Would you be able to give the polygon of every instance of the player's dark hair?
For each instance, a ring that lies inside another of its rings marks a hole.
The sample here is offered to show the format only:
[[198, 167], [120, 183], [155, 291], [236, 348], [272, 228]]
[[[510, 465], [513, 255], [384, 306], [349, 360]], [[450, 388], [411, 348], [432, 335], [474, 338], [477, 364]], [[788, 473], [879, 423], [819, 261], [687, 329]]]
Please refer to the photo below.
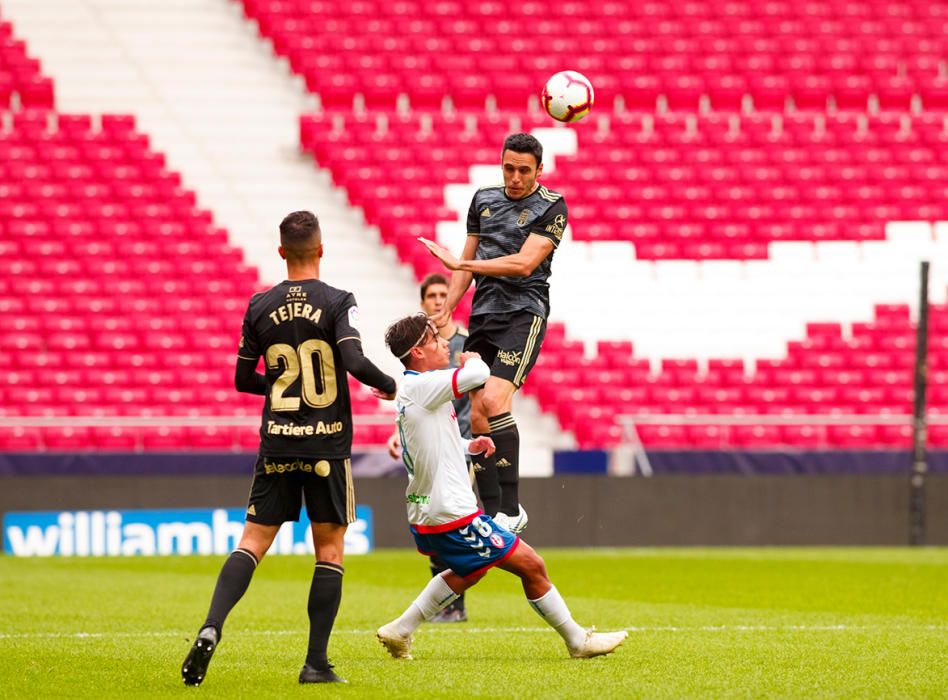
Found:
[[421, 284], [420, 290], [421, 300], [425, 299], [426, 292], [431, 285], [448, 285], [447, 279], [442, 275], [438, 273], [431, 273], [425, 277]]
[[542, 163], [543, 147], [535, 137], [526, 133], [516, 133], [508, 136], [505, 140], [503, 146], [502, 153], [507, 150], [511, 150], [518, 153], [525, 154], [530, 154], [534, 156], [538, 168]]
[[312, 257], [321, 243], [321, 233], [317, 217], [309, 211], [297, 211], [291, 213], [284, 218], [280, 225], [281, 244], [288, 261], [297, 262]]
[[389, 326], [385, 333], [385, 342], [390, 351], [407, 367], [410, 359], [409, 351], [423, 339], [429, 328], [429, 320], [426, 314], [418, 313], [400, 319]]

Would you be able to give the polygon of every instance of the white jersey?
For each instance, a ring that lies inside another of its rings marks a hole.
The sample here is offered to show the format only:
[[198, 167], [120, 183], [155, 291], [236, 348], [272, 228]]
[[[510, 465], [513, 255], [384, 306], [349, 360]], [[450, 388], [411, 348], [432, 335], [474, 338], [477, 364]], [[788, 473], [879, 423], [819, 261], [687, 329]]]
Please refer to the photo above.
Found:
[[480, 358], [470, 358], [463, 368], [436, 370], [420, 373], [408, 370], [395, 399], [403, 458], [409, 477], [406, 499], [409, 524], [425, 527], [445, 525], [479, 512], [471, 484], [466, 457], [469, 441], [462, 438], [452, 400], [485, 383], [490, 375], [489, 367]]

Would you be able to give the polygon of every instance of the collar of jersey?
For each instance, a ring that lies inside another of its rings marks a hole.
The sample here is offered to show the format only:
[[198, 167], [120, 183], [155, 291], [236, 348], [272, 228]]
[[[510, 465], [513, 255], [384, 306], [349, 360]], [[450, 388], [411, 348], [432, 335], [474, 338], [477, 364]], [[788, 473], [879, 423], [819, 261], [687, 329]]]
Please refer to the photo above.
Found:
[[407, 375], [411, 374], [412, 375], [416, 375], [420, 374], [419, 372], [412, 370], [406, 370], [408, 369], [404, 370], [403, 374]]

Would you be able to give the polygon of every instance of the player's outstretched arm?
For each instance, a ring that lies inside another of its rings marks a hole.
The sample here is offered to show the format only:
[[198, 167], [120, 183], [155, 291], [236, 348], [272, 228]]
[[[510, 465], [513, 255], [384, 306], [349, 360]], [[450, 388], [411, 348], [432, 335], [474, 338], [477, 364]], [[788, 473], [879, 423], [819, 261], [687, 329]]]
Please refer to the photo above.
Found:
[[[451, 276], [446, 301], [441, 311], [430, 318], [438, 328], [442, 327], [448, 323], [457, 305], [473, 281], [473, 273], [454, 270]], [[471, 260], [475, 258], [479, 242], [478, 235], [468, 234], [461, 256], [461, 260]], [[431, 248], [427, 239], [418, 238], [434, 254], [438, 257]], [[442, 248], [452, 259], [454, 258]]]
[[458, 260], [438, 244], [424, 238], [420, 239], [432, 253], [442, 261], [448, 269], [454, 270], [456, 275], [463, 273], [502, 277], [528, 277], [536, 268], [554, 249], [554, 243], [543, 236], [531, 234], [517, 253], [492, 259], [482, 260]]
[[266, 395], [268, 387], [265, 376], [256, 371], [258, 360], [238, 357], [235, 373], [235, 386], [238, 392], [260, 395]]
[[374, 394], [379, 398], [390, 400], [394, 399], [396, 388], [396, 383], [394, 379], [384, 373], [367, 358], [363, 354], [361, 342], [358, 338], [349, 338], [339, 344], [340, 353], [346, 370], [360, 382], [377, 390]]

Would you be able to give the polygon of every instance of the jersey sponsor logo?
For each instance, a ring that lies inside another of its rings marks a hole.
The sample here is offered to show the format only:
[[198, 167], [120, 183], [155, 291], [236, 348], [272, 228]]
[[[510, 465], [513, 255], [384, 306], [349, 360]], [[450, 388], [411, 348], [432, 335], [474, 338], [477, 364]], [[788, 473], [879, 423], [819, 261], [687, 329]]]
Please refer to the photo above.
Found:
[[473, 468], [475, 472], [481, 472], [484, 470], [484, 466], [480, 463], [475, 461], [472, 464]]
[[[325, 477], [329, 475], [331, 471], [331, 464], [326, 460], [319, 460], [315, 464], [300, 460], [296, 460], [284, 463], [278, 462], [265, 458], [263, 462], [264, 471], [268, 475], [276, 473], [289, 473], [298, 471], [306, 473], [314, 473], [318, 476]], [[255, 513], [251, 513], [249, 508], [247, 512], [255, 516]]]
[[245, 339], [243, 335], [241, 335], [238, 346], [239, 350], [240, 349], [244, 348], [245, 344]]
[[499, 468], [503, 468], [510, 467], [511, 463], [505, 458], [500, 458], [502, 459], [497, 460], [496, 465]]
[[524, 226], [529, 218], [531, 212], [527, 209], [521, 210], [521, 212], [517, 220], [517, 226], [520, 227]]
[[286, 301], [305, 301], [307, 298], [307, 292], [303, 290], [303, 286], [290, 286], [286, 295]]
[[358, 324], [360, 317], [359, 310], [357, 306], [353, 306], [348, 309], [348, 321], [350, 326], [354, 329], [358, 330]]
[[280, 424], [270, 419], [267, 423], [267, 433], [271, 435], [281, 435], [285, 436], [298, 437], [318, 435], [330, 435], [343, 431], [343, 424], [340, 420], [330, 423], [326, 423], [322, 421], [317, 421], [315, 425], [302, 425]]
[[521, 362], [522, 355], [522, 351], [519, 350], [515, 351], [509, 351], [499, 350], [497, 354], [497, 359], [504, 364], [508, 366], [515, 366]]
[[491, 213], [489, 207], [485, 207], [481, 212], [480, 216], [482, 217], [480, 218], [489, 218], [491, 217]]
[[406, 503], [412, 503], [417, 504], [426, 505], [430, 503], [430, 497], [426, 495], [413, 493], [406, 494]]
[[566, 221], [566, 216], [561, 214], [556, 216], [553, 223], [547, 226], [544, 230], [548, 233], [552, 233], [558, 240], [562, 238], [565, 229]]

